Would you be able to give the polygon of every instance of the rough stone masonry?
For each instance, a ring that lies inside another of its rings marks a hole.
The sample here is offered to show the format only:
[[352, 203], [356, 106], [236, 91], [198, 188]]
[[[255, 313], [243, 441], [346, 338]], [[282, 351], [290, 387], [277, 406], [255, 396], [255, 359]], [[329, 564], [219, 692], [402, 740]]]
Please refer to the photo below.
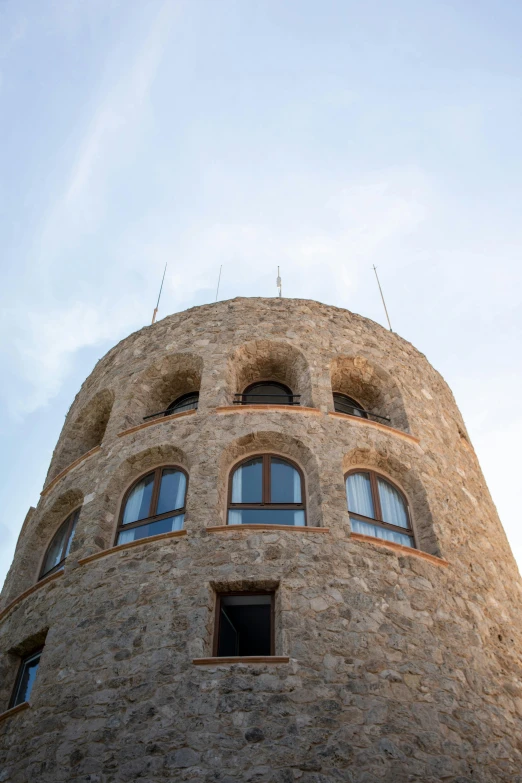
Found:
[[[443, 379], [409, 342], [354, 313], [306, 300], [240, 298], [177, 313], [124, 339], [99, 362], [73, 402], [55, 450], [40, 501], [27, 515], [0, 602], [0, 711], [7, 710], [21, 656], [46, 639], [29, 707], [0, 715], [0, 783], [104, 783], [182, 781], [205, 783], [522, 783], [521, 580], [455, 401]], [[303, 470], [308, 529], [226, 527], [229, 471], [245, 456], [269, 452], [290, 458]], [[179, 465], [189, 474], [184, 534], [170, 534], [115, 548], [116, 527], [123, 494], [141, 474], [159, 465]], [[211, 656], [216, 591], [274, 589], [276, 658], [259, 663], [200, 661]], [[410, 550], [351, 533], [343, 475], [354, 467], [372, 468], [397, 483], [408, 499], [418, 550]], [[73, 545], [62, 572], [37, 582], [46, 548], [62, 520], [81, 506]], [[301, 400], [295, 407], [233, 405], [234, 395], [254, 381], [271, 379], [286, 384]], [[384, 424], [335, 413], [332, 392], [343, 392], [391, 421]], [[144, 417], [165, 408], [179, 395], [200, 390], [198, 411], [144, 421]]]

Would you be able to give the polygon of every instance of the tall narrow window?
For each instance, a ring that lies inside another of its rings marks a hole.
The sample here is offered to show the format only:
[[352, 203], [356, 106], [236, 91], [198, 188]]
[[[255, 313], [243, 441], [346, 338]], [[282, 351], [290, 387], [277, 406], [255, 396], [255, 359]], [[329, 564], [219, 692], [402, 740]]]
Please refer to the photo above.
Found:
[[411, 547], [415, 547], [415, 543], [406, 500], [401, 492], [389, 481], [373, 471], [353, 471], [346, 475], [346, 491], [352, 531]]
[[334, 410], [337, 412], [364, 418], [368, 418], [368, 415], [365, 409], [354, 399], [342, 393], [333, 393], [334, 405]]
[[242, 395], [238, 395], [242, 404], [246, 404], [253, 405], [257, 404], [286, 405], [299, 404], [299, 395], [293, 395], [291, 390], [285, 385], [281, 383], [273, 381], [266, 381], [262, 382], [257, 382], [250, 385], [245, 389]]
[[128, 491], [122, 504], [116, 544], [121, 544], [147, 537], [183, 529], [184, 522], [187, 475], [181, 469], [174, 467], [161, 467], [151, 472], [137, 481]]
[[274, 593], [231, 593], [217, 595], [215, 640], [214, 644], [214, 655], [221, 657], [254, 656], [269, 656], [274, 654], [274, 624], [273, 620], [274, 604]]
[[65, 521], [62, 523], [53, 537], [45, 555], [39, 578], [39, 580], [63, 568], [65, 560], [69, 553], [74, 536], [75, 529], [80, 510], [81, 509], [77, 509], [67, 517]]
[[230, 477], [228, 525], [253, 524], [273, 524], [302, 526], [306, 524], [305, 516], [304, 491], [301, 473], [298, 468], [288, 461], [274, 455], [261, 455], [247, 460], [234, 470]]
[[15, 686], [9, 706], [10, 709], [23, 703], [29, 701], [38, 669], [42, 652], [42, 649], [41, 649], [23, 658], [20, 665]]
[[172, 402], [167, 408], [164, 415], [166, 416], [194, 409], [195, 411], [198, 407], [199, 397], [199, 392], [191, 392], [191, 393], [182, 395]]

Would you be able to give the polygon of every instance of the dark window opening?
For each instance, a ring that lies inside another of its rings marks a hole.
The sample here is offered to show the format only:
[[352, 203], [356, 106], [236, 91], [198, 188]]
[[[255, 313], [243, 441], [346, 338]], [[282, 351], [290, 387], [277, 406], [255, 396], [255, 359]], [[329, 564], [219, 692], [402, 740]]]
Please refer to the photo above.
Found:
[[236, 403], [253, 405], [258, 404], [270, 404], [274, 405], [278, 404], [289, 405], [299, 404], [300, 395], [294, 395], [289, 387], [278, 382], [270, 381], [252, 383], [246, 388], [242, 394], [236, 394]]
[[12, 708], [29, 701], [38, 669], [42, 652], [42, 648], [30, 655], [24, 657], [21, 662], [15, 686], [9, 707]]
[[78, 509], [71, 514], [67, 518], [61, 525], [53, 537], [50, 543], [45, 556], [40, 574], [39, 579], [61, 570], [69, 553], [74, 536], [77, 520], [81, 509]]
[[215, 643], [215, 656], [220, 657], [268, 656], [274, 654], [273, 608], [274, 602], [274, 593], [250, 594], [226, 594], [217, 596], [217, 623]]
[[333, 393], [334, 405], [334, 410], [337, 412], [364, 418], [368, 418], [368, 414], [364, 408], [354, 399], [344, 394], [338, 393]]
[[199, 392], [190, 392], [192, 393], [185, 394], [173, 401], [166, 409], [164, 415], [166, 416], [189, 410], [198, 410]]

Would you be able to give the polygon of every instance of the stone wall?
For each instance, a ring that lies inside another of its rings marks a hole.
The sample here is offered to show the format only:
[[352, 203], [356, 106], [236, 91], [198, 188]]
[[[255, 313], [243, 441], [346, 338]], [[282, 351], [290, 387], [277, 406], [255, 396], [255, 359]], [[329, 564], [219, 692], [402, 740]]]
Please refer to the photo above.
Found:
[[[453, 783], [521, 783], [522, 759], [521, 580], [450, 390], [422, 355], [400, 337], [352, 313], [305, 300], [236, 299], [175, 314], [126, 338], [103, 358], [81, 388], [65, 422], [39, 506], [27, 516], [0, 602], [0, 711], [7, 708], [20, 654], [38, 639], [47, 640], [29, 709], [0, 721], [0, 782], [202, 781], [206, 783], [448, 782]], [[211, 530], [226, 524], [227, 482], [231, 468], [243, 457], [267, 451], [289, 457], [301, 467], [305, 478], [308, 525], [320, 531], [237, 529]], [[276, 654], [290, 657], [288, 663], [194, 665], [193, 660], [211, 655], [216, 590], [276, 589]], [[189, 474], [185, 536], [167, 537], [102, 554], [114, 545], [119, 506], [126, 489], [144, 472], [161, 464], [181, 465]], [[350, 534], [343, 473], [356, 466], [371, 467], [390, 477], [407, 495], [420, 554], [383, 546]], [[18, 600], [37, 580], [45, 549], [61, 521], [81, 504], [75, 540], [63, 574]], [[300, 409], [232, 407], [233, 396], [254, 380], [274, 377], [302, 396]], [[391, 420], [391, 427], [333, 414], [332, 390], [350, 394]], [[181, 393], [200, 389], [199, 411], [141, 426], [143, 417], [163, 408]], [[60, 476], [60, 470], [97, 444], [101, 447]]]

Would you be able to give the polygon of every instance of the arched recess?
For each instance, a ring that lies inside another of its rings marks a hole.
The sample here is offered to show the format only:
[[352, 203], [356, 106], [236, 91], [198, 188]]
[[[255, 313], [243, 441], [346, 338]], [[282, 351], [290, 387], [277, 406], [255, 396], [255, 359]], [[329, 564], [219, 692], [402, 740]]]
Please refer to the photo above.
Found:
[[419, 549], [435, 556], [441, 556], [440, 547], [434, 529], [434, 522], [425, 489], [415, 470], [402, 462], [393, 455], [366, 448], [358, 448], [350, 451], [343, 457], [343, 474], [356, 468], [371, 469], [392, 480], [405, 495], [409, 505], [417, 544]]
[[111, 390], [105, 389], [93, 396], [71, 423], [66, 423], [62, 436], [52, 461], [48, 474], [47, 481], [51, 480], [58, 474], [76, 460], [97, 446], [102, 442], [108, 423], [114, 402], [114, 394]]
[[364, 357], [360, 356], [338, 356], [331, 361], [330, 367], [332, 392], [338, 392], [353, 398], [358, 402], [368, 411], [390, 419], [389, 424], [398, 429], [409, 432], [409, 425], [401, 393], [396, 382], [388, 372]]
[[236, 464], [246, 457], [264, 453], [271, 453], [290, 458], [302, 471], [304, 478], [307, 512], [307, 525], [312, 526], [322, 526], [323, 520], [319, 470], [316, 457], [310, 449], [299, 440], [283, 433], [271, 431], [258, 431], [244, 436], [228, 444], [221, 453], [218, 466], [218, 505], [221, 521], [217, 524], [225, 524], [227, 516], [228, 488], [229, 474]]
[[256, 340], [244, 344], [237, 348], [229, 359], [227, 366], [227, 385], [231, 401], [236, 393], [242, 393], [247, 386], [257, 381], [273, 380], [283, 384], [290, 388], [293, 394], [300, 394], [300, 404], [304, 406], [312, 406], [312, 384], [310, 370], [307, 360], [302, 352], [289, 343], [276, 340]]
[[137, 424], [145, 417], [166, 410], [170, 404], [183, 395], [200, 391], [203, 366], [203, 361], [201, 357], [190, 353], [178, 353], [164, 356], [141, 373], [133, 384], [128, 398], [125, 402], [125, 412], [126, 426], [131, 426]]
[[191, 462], [185, 452], [173, 445], [164, 443], [143, 450], [131, 455], [121, 462], [119, 466], [112, 470], [107, 484], [102, 491], [102, 502], [103, 506], [98, 528], [95, 534], [97, 547], [103, 549], [113, 546], [120, 507], [126, 491], [138, 477], [159, 466], [166, 465], [175, 465], [184, 469], [190, 477]]

